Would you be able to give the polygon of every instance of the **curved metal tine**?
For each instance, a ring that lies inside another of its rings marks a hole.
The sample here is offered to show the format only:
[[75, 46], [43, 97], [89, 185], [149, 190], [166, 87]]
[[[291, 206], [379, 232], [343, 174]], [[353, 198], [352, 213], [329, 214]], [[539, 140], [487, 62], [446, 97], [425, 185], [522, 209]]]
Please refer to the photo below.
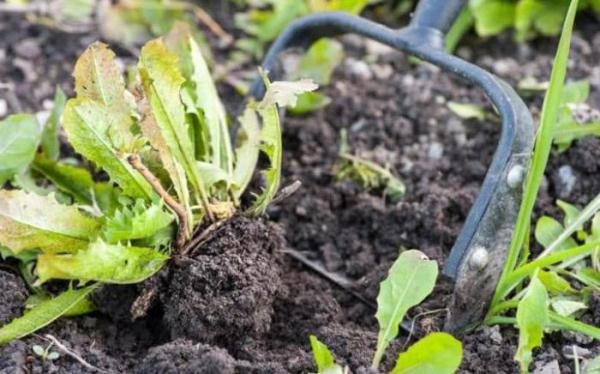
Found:
[[[263, 68], [268, 72], [275, 66], [278, 56], [286, 49], [292, 47], [305, 47], [319, 37], [340, 35], [346, 33], [353, 33], [375, 40], [399, 50], [414, 55], [466, 80], [484, 91], [502, 117], [502, 127], [499, 142], [478, 195], [446, 262], [444, 274], [453, 281], [459, 279], [462, 286], [466, 284], [470, 285], [469, 289], [477, 291], [480, 285], [480, 291], [472, 295], [486, 302], [493, 291], [506, 257], [506, 251], [510, 243], [510, 235], [495, 235], [494, 226], [514, 228], [516, 220], [516, 211], [520, 203], [520, 194], [514, 190], [506, 191], [503, 181], [510, 166], [518, 162], [523, 168], [527, 165], [533, 142], [533, 121], [525, 105], [511, 87], [498, 78], [478, 67], [449, 54], [427, 42], [417, 25], [398, 30], [393, 30], [369, 20], [339, 12], [312, 15], [293, 22], [275, 42], [269, 50], [263, 63]], [[468, 271], [464, 264], [468, 253], [474, 249], [474, 237], [478, 243], [488, 241], [493, 250], [490, 254], [492, 266], [488, 268], [488, 273], [479, 280], [477, 271]], [[262, 97], [264, 89], [262, 81], [256, 80], [251, 93], [258, 98]], [[493, 204], [493, 211], [487, 210]], [[510, 213], [503, 214], [503, 209]]]

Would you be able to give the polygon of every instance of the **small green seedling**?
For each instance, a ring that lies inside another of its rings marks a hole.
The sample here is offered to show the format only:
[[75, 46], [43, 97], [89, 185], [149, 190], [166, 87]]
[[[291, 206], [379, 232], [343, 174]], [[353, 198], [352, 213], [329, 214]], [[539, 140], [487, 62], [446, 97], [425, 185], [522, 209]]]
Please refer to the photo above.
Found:
[[52, 346], [53, 348], [53, 342], [49, 343], [47, 347], [45, 348], [39, 345], [33, 345], [32, 347], [32, 351], [43, 361], [52, 361], [56, 360], [60, 358], [60, 354], [58, 352], [52, 351], [51, 350]]
[[390, 170], [370, 161], [361, 158], [350, 153], [347, 137], [347, 131], [343, 128], [340, 133], [340, 140], [339, 159], [334, 169], [334, 173], [338, 180], [350, 179], [353, 180], [364, 188], [368, 190], [378, 189], [382, 188], [384, 196], [388, 198], [392, 202], [396, 202], [403, 198], [406, 192], [406, 188], [403, 182], [392, 174]]
[[[67, 101], [58, 93], [56, 110], [43, 131], [32, 115], [12, 115], [0, 124], [0, 162], [0, 184], [10, 183], [11, 188], [0, 190], [0, 254], [20, 260], [27, 280], [41, 294], [26, 314], [0, 329], [0, 345], [29, 334], [63, 316], [91, 312], [88, 295], [101, 284], [129, 284], [141, 282], [159, 271], [173, 255], [183, 254], [196, 226], [229, 218], [242, 208], [240, 200], [257, 168], [258, 155], [263, 152], [269, 161], [268, 169], [264, 171], [265, 186], [245, 212], [252, 215], [262, 215], [278, 191], [281, 177], [282, 146], [278, 107], [295, 106], [298, 95], [317, 89], [313, 81], [271, 82], [263, 75], [267, 91], [263, 101], [249, 103], [240, 119], [239, 144], [231, 143], [228, 119], [199, 46], [186, 27], [178, 25], [169, 35], [149, 42], [142, 48], [133, 87], [127, 88], [114, 53], [101, 43], [92, 44], [77, 61], [74, 72], [76, 97]], [[69, 144], [85, 161], [59, 158], [57, 124], [63, 105], [62, 122]], [[40, 286], [51, 280], [74, 281], [68, 291], [48, 299]]]
[[[561, 329], [579, 332], [600, 340], [600, 328], [576, 320], [577, 313], [585, 308], [585, 294], [591, 289], [599, 289], [594, 280], [598, 277], [597, 252], [600, 245], [600, 237], [596, 236], [598, 222], [593, 218], [591, 233], [584, 231], [584, 224], [600, 211], [600, 194], [581, 210], [564, 202], [558, 202], [566, 217], [563, 224], [549, 217], [541, 217], [535, 228], [535, 238], [544, 249], [535, 259], [530, 259], [529, 237], [531, 230], [530, 221], [536, 199], [553, 144], [557, 137], [557, 129], [561, 129], [565, 103], [584, 99], [587, 95], [586, 83], [577, 83], [568, 90], [565, 84], [571, 37], [578, 1], [573, 0], [570, 4], [564, 25], [544, 102], [531, 165], [525, 185], [523, 198], [507, 259], [486, 319], [487, 324], [502, 323], [516, 324], [520, 330], [519, 346], [515, 356], [521, 367], [521, 372], [528, 372], [534, 348], [541, 346], [544, 331]], [[576, 290], [568, 278], [582, 283], [584, 287]], [[516, 317], [504, 315], [513, 312], [516, 308]]]
[[[427, 258], [423, 253], [415, 250], [409, 250], [403, 252], [392, 266], [387, 277], [380, 285], [380, 290], [377, 300], [378, 307], [376, 315], [379, 325], [379, 331], [377, 344], [371, 367], [375, 372], [379, 367], [383, 356], [390, 343], [395, 339], [399, 332], [399, 327], [408, 310], [422, 302], [433, 290], [438, 274], [438, 268], [436, 262]], [[431, 333], [418, 341], [407, 350], [399, 355], [391, 374], [422, 373], [440, 374], [456, 372], [462, 360], [462, 343], [447, 333]], [[334, 362], [333, 356], [327, 347], [311, 335], [311, 345], [313, 349], [313, 354], [319, 374], [343, 373], [343, 368]]]

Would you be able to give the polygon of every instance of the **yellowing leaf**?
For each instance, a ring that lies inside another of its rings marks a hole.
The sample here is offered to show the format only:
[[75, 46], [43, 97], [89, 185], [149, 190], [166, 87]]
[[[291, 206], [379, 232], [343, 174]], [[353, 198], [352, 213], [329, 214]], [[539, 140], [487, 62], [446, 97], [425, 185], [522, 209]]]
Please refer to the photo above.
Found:
[[519, 303], [516, 317], [519, 330], [519, 344], [518, 349], [515, 355], [515, 359], [519, 362], [521, 368], [521, 372], [528, 372], [528, 368], [532, 361], [532, 350], [542, 345], [543, 330], [548, 321], [548, 295], [544, 286], [537, 276], [534, 276], [531, 281], [525, 294]]
[[184, 169], [191, 184], [194, 188], [194, 192], [198, 194], [206, 206], [207, 202], [206, 192], [203, 188], [202, 181], [196, 166], [194, 147], [188, 135], [188, 130], [185, 120], [185, 109], [180, 99], [180, 90], [184, 79], [177, 66], [177, 56], [169, 51], [161, 39], [156, 39], [149, 42], [142, 48], [139, 67], [145, 94], [150, 106], [153, 117], [166, 146], [173, 157]]
[[428, 335], [418, 341], [410, 347], [407, 351], [400, 354], [394, 368], [390, 374], [451, 374], [456, 372], [462, 360], [462, 343], [450, 335], [445, 333], [437, 332]]
[[18, 190], [0, 190], [0, 243], [16, 253], [24, 250], [35, 249], [40, 249], [45, 252], [71, 252], [86, 247], [90, 239], [96, 237], [100, 222], [92, 218], [85, 216], [74, 206], [61, 205], [55, 200], [53, 195], [42, 196]]
[[239, 199], [249, 184], [251, 180], [258, 161], [260, 146], [260, 133], [261, 133], [258, 116], [256, 112], [253, 108], [247, 107], [242, 115], [239, 119], [240, 127], [238, 134], [239, 139], [239, 144], [235, 155], [236, 161], [232, 179], [237, 188], [234, 192], [237, 199]]
[[35, 117], [31, 115], [23, 114], [12, 115], [3, 121], [0, 121], [0, 186], [15, 175], [20, 173], [26, 169], [33, 159], [40, 140], [40, 128]]
[[54, 279], [88, 281], [97, 281], [105, 283], [124, 284], [138, 283], [153, 275], [166, 263], [168, 256], [153, 249], [118, 245], [110, 245], [100, 241], [96, 241], [87, 248], [72, 254], [59, 255], [48, 253], [39, 256], [36, 270], [39, 277], [39, 284]]
[[109, 135], [110, 129], [116, 126], [114, 121], [119, 119], [113, 116], [111, 109], [90, 99], [77, 98], [68, 101], [64, 115], [64, 125], [69, 141], [75, 150], [107, 172], [111, 179], [121, 187], [125, 194], [138, 198], [151, 199], [155, 194], [148, 182], [136, 171], [128, 163], [126, 155], [121, 153], [114, 147]]
[[379, 331], [377, 345], [372, 367], [377, 369], [385, 351], [393, 339], [397, 336], [399, 326], [408, 310], [423, 301], [433, 290], [438, 274], [438, 268], [436, 262], [427, 258], [424, 254], [416, 250], [410, 250], [402, 253], [392, 266], [387, 277], [380, 285], [380, 290], [377, 299], [378, 308], [376, 315], [379, 325]]
[[0, 329], [0, 345], [6, 344], [12, 341], [26, 336], [48, 325], [65, 314], [87, 297], [97, 286], [93, 285], [88, 287], [76, 290], [69, 290], [52, 299], [42, 302], [29, 311], [23, 316], [14, 320]]

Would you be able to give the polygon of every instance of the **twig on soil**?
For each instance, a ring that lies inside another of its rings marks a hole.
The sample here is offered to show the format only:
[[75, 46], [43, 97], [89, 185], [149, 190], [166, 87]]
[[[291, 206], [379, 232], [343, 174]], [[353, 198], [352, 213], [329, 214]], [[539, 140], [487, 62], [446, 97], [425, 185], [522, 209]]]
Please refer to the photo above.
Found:
[[49, 334], [44, 335], [46, 336], [39, 336], [46, 340], [50, 340], [54, 345], [64, 353], [68, 355], [80, 363], [88, 369], [96, 371], [100, 373], [109, 373], [109, 372], [101, 369], [92, 365], [86, 361], [78, 354], [74, 351], [68, 348], [63, 344], [55, 337]]
[[187, 243], [185, 247], [180, 251], [179, 255], [182, 257], [186, 256], [189, 254], [191, 255], [190, 251], [202, 245], [221, 229], [228, 220], [222, 220], [213, 223], [198, 235], [194, 237], [191, 241]]
[[302, 182], [298, 180], [294, 182], [280, 189], [280, 190], [271, 203], [272, 204], [278, 203], [288, 198], [294, 194], [301, 187], [302, 183]]
[[194, 5], [193, 8], [193, 12], [196, 18], [201, 22], [207, 26], [214, 34], [218, 36], [221, 40], [222, 47], [227, 47], [233, 42], [234, 38], [221, 27], [219, 23], [214, 20], [206, 11], [198, 6]]
[[186, 210], [164, 189], [158, 179], [142, 162], [140, 156], [136, 154], [133, 154], [128, 157], [128, 161], [132, 167], [140, 173], [158, 194], [169, 208], [177, 215], [179, 222], [179, 226], [177, 236], [175, 242], [175, 247], [180, 250], [184, 245], [186, 241], [186, 232], [187, 234], [189, 224]]

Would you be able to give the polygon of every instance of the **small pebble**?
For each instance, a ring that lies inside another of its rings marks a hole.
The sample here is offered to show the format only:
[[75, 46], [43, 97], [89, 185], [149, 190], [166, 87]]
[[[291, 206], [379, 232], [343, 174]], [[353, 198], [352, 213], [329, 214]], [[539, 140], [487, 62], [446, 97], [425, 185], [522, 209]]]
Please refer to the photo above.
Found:
[[557, 360], [554, 360], [549, 362], [543, 363], [536, 362], [533, 374], [561, 374], [560, 367], [560, 366]]
[[442, 144], [438, 142], [432, 142], [430, 145], [428, 152], [428, 157], [433, 160], [438, 160], [442, 158], [444, 150], [444, 148]]
[[50, 111], [46, 110], [42, 111], [40, 111], [35, 114], [38, 122], [39, 125], [42, 126], [45, 124], [49, 117], [51, 113]]
[[373, 40], [367, 39], [365, 42], [365, 46], [368, 53], [374, 55], [384, 55], [389, 54], [394, 52], [394, 49], [382, 43]]
[[0, 99], [0, 117], [5, 117], [8, 111], [8, 106], [6, 100], [2, 99]]
[[346, 63], [351, 73], [356, 76], [362, 79], [367, 80], [372, 79], [373, 75], [372, 71], [367, 64], [363, 61], [351, 58], [349, 58]]
[[378, 64], [373, 67], [373, 72], [378, 80], [386, 80], [390, 78], [393, 75], [394, 71], [391, 65], [389, 64]]
[[14, 48], [16, 54], [21, 57], [28, 59], [34, 59], [41, 54], [41, 49], [39, 43], [34, 39], [30, 38], [22, 41], [16, 44]]
[[558, 170], [558, 176], [560, 181], [562, 185], [561, 191], [563, 196], [568, 195], [571, 193], [575, 185], [577, 178], [572, 167], [569, 165], [562, 165]]

